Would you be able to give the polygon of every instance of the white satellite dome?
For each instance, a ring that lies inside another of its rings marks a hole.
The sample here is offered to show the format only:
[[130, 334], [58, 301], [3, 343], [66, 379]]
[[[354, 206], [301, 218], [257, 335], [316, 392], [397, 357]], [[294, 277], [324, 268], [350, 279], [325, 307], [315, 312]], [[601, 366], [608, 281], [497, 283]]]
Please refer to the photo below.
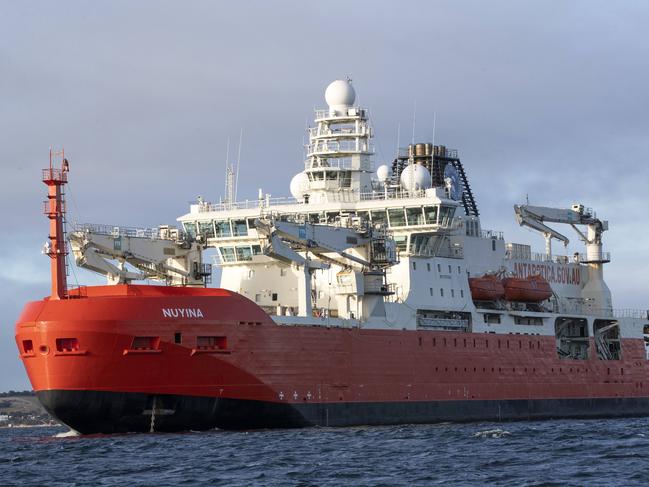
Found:
[[431, 188], [432, 182], [429, 171], [424, 166], [417, 164], [410, 164], [403, 169], [400, 178], [401, 186], [408, 191], [413, 191]]
[[356, 94], [350, 80], [335, 80], [327, 86], [325, 93], [325, 99], [330, 109], [338, 110], [347, 107], [352, 106], [354, 103]]
[[390, 170], [388, 166], [384, 164], [382, 165], [381, 165], [377, 168], [376, 175], [378, 179], [381, 183], [385, 183], [389, 176]]
[[295, 175], [292, 179], [290, 183], [290, 192], [294, 198], [298, 199], [302, 199], [308, 190], [309, 186], [309, 178], [305, 172], [300, 172]]

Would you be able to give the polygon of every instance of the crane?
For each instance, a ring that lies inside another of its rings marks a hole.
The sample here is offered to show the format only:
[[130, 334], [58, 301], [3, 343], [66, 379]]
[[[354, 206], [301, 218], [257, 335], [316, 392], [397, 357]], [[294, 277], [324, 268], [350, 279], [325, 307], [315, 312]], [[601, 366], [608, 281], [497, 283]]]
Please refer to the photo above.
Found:
[[163, 281], [171, 285], [203, 286], [210, 282], [211, 274], [211, 264], [202, 264], [202, 249], [199, 243], [189, 239], [177, 229], [165, 225], [154, 229], [134, 229], [87, 224], [76, 226], [68, 237], [76, 265], [106, 276], [109, 284], [127, 284], [134, 280], [149, 279]]
[[343, 269], [337, 275], [338, 296], [355, 295], [361, 303], [362, 316], [367, 317], [385, 316], [385, 311], [383, 297], [390, 294], [385, 283], [385, 269], [397, 263], [396, 243], [382, 228], [372, 228], [357, 222], [349, 222], [349, 225], [335, 227], [304, 222], [283, 221], [272, 216], [256, 218], [255, 226], [264, 243], [262, 252], [268, 256], [301, 267], [298, 289], [299, 316], [311, 316], [313, 311], [311, 292], [311, 273], [317, 269], [328, 269], [332, 263]]
[[[543, 234], [546, 240], [546, 252], [549, 258], [552, 254], [551, 249], [551, 238], [562, 241], [566, 247], [569, 242], [568, 237], [550, 227], [545, 223], [560, 223], [570, 225], [586, 245], [586, 260], [593, 263], [604, 262], [602, 252], [602, 233], [608, 229], [608, 222], [598, 219], [591, 210], [585, 208], [580, 204], [575, 204], [569, 209], [526, 205], [514, 205], [515, 216], [519, 225], [528, 227], [538, 231]], [[576, 225], [585, 225], [587, 229], [586, 233], [582, 232]]]

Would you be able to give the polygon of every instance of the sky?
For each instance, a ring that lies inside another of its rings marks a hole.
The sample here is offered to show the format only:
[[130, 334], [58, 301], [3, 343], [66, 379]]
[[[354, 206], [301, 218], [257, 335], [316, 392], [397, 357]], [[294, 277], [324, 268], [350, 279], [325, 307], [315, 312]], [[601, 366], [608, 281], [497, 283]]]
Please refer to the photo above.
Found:
[[[0, 199], [6, 224], [0, 243], [0, 390], [31, 388], [14, 346], [14, 325], [24, 303], [49, 294], [49, 262], [40, 252], [47, 235], [47, 221], [40, 209], [46, 192], [39, 170], [47, 166], [49, 147], [65, 148], [70, 164], [69, 221], [148, 227], [174, 222], [198, 195], [216, 202], [223, 193], [227, 138], [235, 145], [243, 129], [239, 199], [256, 198], [258, 187], [275, 196], [287, 195], [290, 178], [302, 169], [305, 131], [314, 107], [324, 107], [324, 89], [332, 79], [352, 77], [359, 105], [369, 108], [376, 137], [375, 166], [393, 159], [399, 126], [402, 146], [414, 135], [417, 142], [431, 142], [435, 118], [435, 142], [458, 149], [480, 209], [483, 228], [505, 231], [507, 241], [530, 243], [541, 252], [543, 238], [516, 225], [511, 207], [528, 199], [531, 204], [565, 207], [577, 202], [596, 209], [598, 217], [611, 221], [603, 243], [613, 258], [604, 271], [617, 308], [649, 308], [644, 258], [649, 252], [649, 231], [647, 227], [649, 130], [649, 3], [634, 1], [424, 1], [228, 2], [208, 1], [14, 2], [0, 0]], [[76, 271], [82, 284], [99, 281]]]

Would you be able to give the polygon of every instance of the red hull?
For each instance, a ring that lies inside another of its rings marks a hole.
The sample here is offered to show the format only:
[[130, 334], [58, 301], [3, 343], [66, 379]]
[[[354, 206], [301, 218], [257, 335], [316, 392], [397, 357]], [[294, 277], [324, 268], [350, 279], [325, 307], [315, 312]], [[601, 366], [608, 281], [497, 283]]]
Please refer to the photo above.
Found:
[[88, 297], [63, 300], [46, 300], [27, 304], [16, 326], [16, 342], [35, 391], [95, 391], [186, 396], [262, 402], [279, 405], [453, 401], [477, 401], [621, 398], [647, 398], [649, 372], [642, 340], [622, 340], [622, 361], [599, 361], [592, 337], [589, 360], [559, 360], [553, 336], [502, 335], [431, 331], [407, 331], [329, 328], [325, 326], [278, 326], [256, 304], [237, 294], [217, 289], [194, 289], [146, 286], [88, 287]]

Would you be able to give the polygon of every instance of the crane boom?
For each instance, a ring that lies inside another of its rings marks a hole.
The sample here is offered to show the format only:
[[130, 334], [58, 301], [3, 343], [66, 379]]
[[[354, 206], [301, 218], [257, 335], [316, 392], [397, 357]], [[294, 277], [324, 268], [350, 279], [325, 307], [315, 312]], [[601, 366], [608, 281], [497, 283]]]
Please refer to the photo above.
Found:
[[163, 281], [172, 285], [204, 286], [211, 276], [211, 265], [202, 263], [201, 247], [197, 242], [186, 239], [178, 229], [162, 226], [157, 229], [134, 231], [117, 227], [106, 227], [95, 225], [85, 225], [76, 227], [69, 237], [73, 255], [78, 266], [106, 276], [110, 284], [128, 283], [134, 280], [150, 279]]

